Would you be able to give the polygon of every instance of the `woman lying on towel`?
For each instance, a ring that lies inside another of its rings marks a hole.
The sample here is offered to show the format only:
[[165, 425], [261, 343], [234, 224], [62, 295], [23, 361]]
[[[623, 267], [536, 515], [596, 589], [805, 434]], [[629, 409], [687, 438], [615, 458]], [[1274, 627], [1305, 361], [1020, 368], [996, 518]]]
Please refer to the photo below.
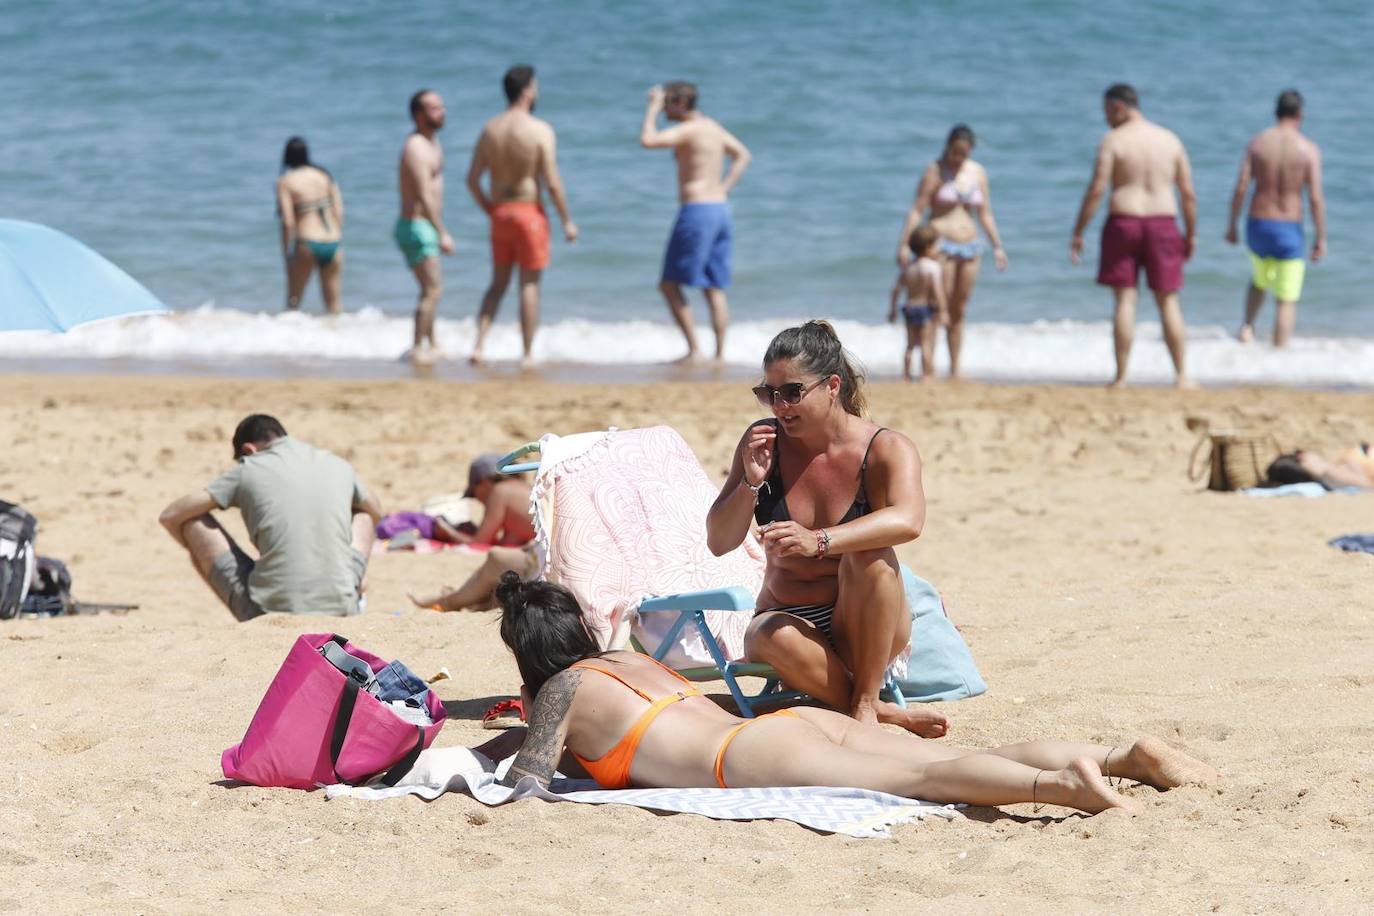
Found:
[[946, 717], [922, 707], [905, 709], [878, 699], [886, 675], [904, 676], [912, 624], [894, 547], [919, 538], [926, 517], [920, 457], [910, 437], [865, 419], [864, 379], [827, 321], [811, 321], [778, 333], [763, 358], [764, 380], [752, 392], [773, 417], [755, 421], [741, 437], [727, 478], [707, 518], [707, 545], [718, 556], [739, 546], [756, 520], [767, 559], [765, 576], [744, 648], [749, 661], [773, 665], [785, 683], [864, 723], [891, 722], [925, 737], [942, 737], [948, 725]]
[[[1062, 805], [1094, 814], [1111, 807], [1136, 812], [1137, 802], [1114, 791], [1103, 777], [1117, 776], [1165, 789], [1188, 783], [1205, 784], [1216, 778], [1215, 770], [1151, 737], [1116, 747], [1057, 741], [1034, 741], [983, 751], [962, 749], [869, 725], [828, 710], [802, 707], [747, 720], [726, 712], [675, 673], [645, 655], [624, 651], [602, 651], [583, 623], [583, 612], [570, 590], [545, 582], [525, 583], [509, 572], [496, 591], [502, 608], [501, 637], [514, 654], [523, 680], [522, 698], [530, 712], [528, 733], [503, 781], [509, 787], [530, 776], [546, 787], [556, 770], [575, 774], [579, 767], [606, 788], [852, 786], [938, 802], [997, 805], [1026, 802]], [[579, 766], [561, 763], [565, 749]]]

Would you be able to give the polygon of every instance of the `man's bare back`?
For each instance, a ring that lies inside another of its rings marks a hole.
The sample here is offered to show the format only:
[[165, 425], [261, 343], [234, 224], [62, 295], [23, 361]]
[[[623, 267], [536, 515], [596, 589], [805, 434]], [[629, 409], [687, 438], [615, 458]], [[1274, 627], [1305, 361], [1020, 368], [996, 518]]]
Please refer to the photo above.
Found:
[[1135, 117], [1112, 129], [1103, 139], [1100, 155], [1110, 159], [1111, 194], [1108, 207], [1111, 214], [1129, 216], [1176, 216], [1178, 212], [1175, 191], [1181, 171], [1186, 171], [1188, 167], [1183, 144], [1173, 132], [1141, 117]]
[[553, 147], [554, 131], [548, 123], [521, 110], [512, 108], [490, 119], [484, 127], [478, 141], [482, 159], [489, 172], [489, 186], [492, 200], [497, 203], [516, 201], [540, 202], [542, 190], [540, 181], [544, 158]]
[[1269, 128], [1254, 136], [1247, 148], [1250, 173], [1255, 185], [1248, 215], [1255, 219], [1270, 219], [1300, 222], [1303, 218], [1303, 190], [1311, 181], [1314, 165], [1319, 161], [1319, 151], [1316, 145], [1294, 127], [1280, 124]]

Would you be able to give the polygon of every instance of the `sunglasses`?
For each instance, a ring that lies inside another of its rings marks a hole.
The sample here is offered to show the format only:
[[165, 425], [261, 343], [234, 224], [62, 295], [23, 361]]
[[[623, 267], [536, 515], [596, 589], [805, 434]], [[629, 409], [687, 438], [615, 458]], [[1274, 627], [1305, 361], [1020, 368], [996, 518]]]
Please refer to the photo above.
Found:
[[776, 387], [765, 384], [756, 385], [752, 390], [757, 400], [763, 407], [771, 409], [779, 399], [784, 406], [796, 406], [809, 392], [827, 381], [829, 377], [825, 377], [805, 386], [799, 382], [790, 382]]

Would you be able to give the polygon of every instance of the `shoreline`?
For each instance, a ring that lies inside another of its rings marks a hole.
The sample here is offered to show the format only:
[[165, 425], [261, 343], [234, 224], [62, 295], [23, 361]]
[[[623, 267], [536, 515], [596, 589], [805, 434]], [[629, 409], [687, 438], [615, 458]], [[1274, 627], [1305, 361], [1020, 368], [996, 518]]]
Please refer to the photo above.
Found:
[[[464, 357], [452, 358], [430, 365], [416, 366], [405, 360], [279, 360], [275, 359], [191, 360], [107, 358], [44, 358], [21, 359], [0, 357], [0, 375], [12, 377], [144, 377], [256, 381], [508, 383], [522, 384], [709, 384], [726, 381], [755, 381], [761, 371], [736, 364], [708, 362], [689, 367], [672, 364], [604, 364], [548, 362], [526, 369], [513, 360], [493, 360], [479, 367], [471, 366]], [[1100, 382], [1071, 378], [987, 378], [970, 375], [956, 382], [942, 375], [933, 386], [906, 382], [900, 374], [867, 371], [870, 384], [910, 385], [914, 389], [937, 391], [972, 386], [1020, 388], [1107, 389], [1109, 377]], [[1346, 394], [1374, 394], [1374, 379], [1367, 385], [1318, 383], [1228, 381], [1203, 383], [1199, 391], [1252, 391], [1263, 392], [1301, 391]], [[1156, 381], [1127, 382], [1126, 390], [1178, 390], [1171, 383]]]

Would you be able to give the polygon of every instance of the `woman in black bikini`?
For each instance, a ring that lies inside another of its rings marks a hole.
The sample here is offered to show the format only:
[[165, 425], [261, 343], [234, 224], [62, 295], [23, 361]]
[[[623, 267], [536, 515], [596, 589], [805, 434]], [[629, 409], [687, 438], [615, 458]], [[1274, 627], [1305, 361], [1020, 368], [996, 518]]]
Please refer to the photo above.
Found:
[[717, 556], [737, 547], [747, 535], [751, 520], [758, 521], [768, 562], [755, 616], [745, 639], [748, 658], [772, 665], [789, 685], [865, 723], [893, 722], [924, 737], [941, 737], [949, 726], [946, 717], [923, 708], [902, 709], [878, 698], [886, 673], [901, 670], [910, 644], [910, 618], [894, 547], [919, 537], [926, 517], [919, 455], [910, 438], [864, 419], [863, 379], [827, 321], [812, 321], [777, 334], [763, 359], [764, 382], [753, 391], [774, 416], [751, 424], [739, 443], [726, 481], [707, 518], [708, 545]]

